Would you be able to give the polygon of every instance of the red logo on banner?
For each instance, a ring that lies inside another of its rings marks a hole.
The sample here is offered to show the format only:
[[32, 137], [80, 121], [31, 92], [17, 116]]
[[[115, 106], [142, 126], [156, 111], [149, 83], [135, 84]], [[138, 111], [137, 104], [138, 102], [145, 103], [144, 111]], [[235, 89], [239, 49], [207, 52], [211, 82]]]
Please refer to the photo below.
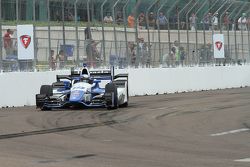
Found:
[[220, 51], [223, 45], [224, 44], [220, 41], [218, 41], [215, 43], [218, 50]]
[[27, 49], [29, 47], [31, 40], [31, 36], [27, 35], [22, 35], [20, 38], [21, 42], [25, 49]]

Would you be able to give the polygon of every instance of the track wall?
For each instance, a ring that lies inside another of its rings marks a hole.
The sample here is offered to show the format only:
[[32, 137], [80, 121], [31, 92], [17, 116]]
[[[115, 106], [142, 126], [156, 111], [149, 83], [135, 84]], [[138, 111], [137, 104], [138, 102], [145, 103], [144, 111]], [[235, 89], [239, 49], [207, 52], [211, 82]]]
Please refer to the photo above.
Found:
[[[137, 69], [116, 70], [117, 73], [124, 72], [129, 72], [129, 91], [131, 96], [140, 95], [151, 95], [167, 93], [184, 92], [219, 89], [243, 87], [246, 86], [250, 86], [250, 66], [219, 66], [215, 67], [209, 67], [165, 68]], [[13, 106], [35, 105], [35, 94], [39, 93], [40, 86], [43, 84], [50, 84], [56, 80], [56, 74], [69, 74], [69, 71], [51, 71], [49, 72], [24, 72], [0, 73], [0, 107]]]

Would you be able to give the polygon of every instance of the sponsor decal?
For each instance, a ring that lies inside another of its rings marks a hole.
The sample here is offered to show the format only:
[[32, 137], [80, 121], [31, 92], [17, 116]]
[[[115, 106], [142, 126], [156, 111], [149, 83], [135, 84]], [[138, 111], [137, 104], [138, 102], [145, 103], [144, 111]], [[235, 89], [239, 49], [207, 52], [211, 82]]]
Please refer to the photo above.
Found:
[[29, 46], [31, 42], [31, 36], [27, 35], [22, 35], [21, 37], [20, 35], [20, 40], [24, 48], [27, 49]]
[[216, 48], [220, 51], [223, 45], [224, 44], [220, 41], [216, 41], [218, 42], [215, 42]]
[[213, 37], [213, 42], [214, 58], [219, 59], [225, 58], [225, 53], [224, 49], [225, 45], [224, 40], [224, 35], [222, 34], [214, 34]]

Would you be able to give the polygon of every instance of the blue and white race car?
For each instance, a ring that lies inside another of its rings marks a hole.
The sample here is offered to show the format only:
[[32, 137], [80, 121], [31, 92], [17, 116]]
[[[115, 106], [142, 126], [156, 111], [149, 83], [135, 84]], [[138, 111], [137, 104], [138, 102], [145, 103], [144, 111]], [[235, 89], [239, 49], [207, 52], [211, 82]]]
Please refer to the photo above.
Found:
[[[105, 107], [108, 109], [115, 109], [119, 107], [127, 107], [129, 98], [128, 89], [128, 74], [111, 75], [111, 70], [94, 71], [90, 71], [85, 67], [79, 71], [71, 70], [71, 75], [57, 75], [57, 81], [51, 85], [42, 85], [40, 89], [40, 94], [36, 94], [36, 106], [42, 110], [50, 110], [54, 108], [90, 107]], [[99, 86], [102, 84], [105, 86]]]

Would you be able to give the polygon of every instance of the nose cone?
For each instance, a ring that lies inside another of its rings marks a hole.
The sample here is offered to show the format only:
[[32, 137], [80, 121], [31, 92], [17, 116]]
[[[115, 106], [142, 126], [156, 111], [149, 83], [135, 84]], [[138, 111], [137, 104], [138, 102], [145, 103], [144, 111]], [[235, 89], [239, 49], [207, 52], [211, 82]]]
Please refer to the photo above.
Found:
[[84, 91], [82, 90], [73, 90], [72, 92], [71, 90], [70, 98], [70, 102], [78, 102], [82, 101], [84, 95]]

